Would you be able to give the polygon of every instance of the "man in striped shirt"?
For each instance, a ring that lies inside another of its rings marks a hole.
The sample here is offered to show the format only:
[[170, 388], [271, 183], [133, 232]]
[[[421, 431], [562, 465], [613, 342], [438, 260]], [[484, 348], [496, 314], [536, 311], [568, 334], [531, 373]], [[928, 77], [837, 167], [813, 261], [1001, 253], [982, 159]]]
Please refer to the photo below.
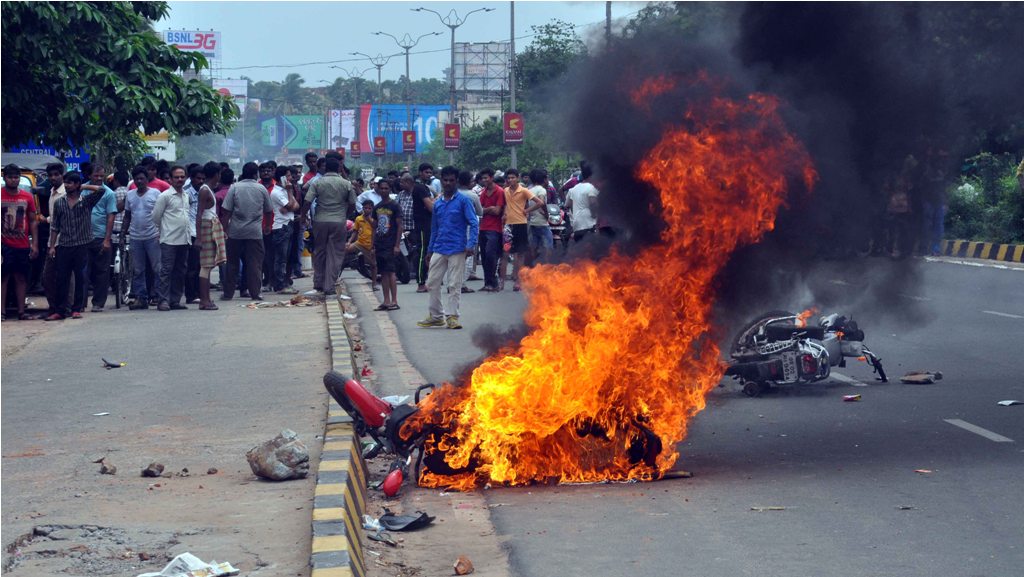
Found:
[[[50, 234], [48, 244], [48, 258], [55, 259], [56, 279], [56, 298], [50, 305], [50, 314], [45, 320], [50, 321], [61, 320], [69, 316], [73, 319], [80, 319], [86, 300], [86, 286], [85, 269], [89, 254], [88, 249], [93, 239], [91, 219], [91, 211], [104, 196], [104, 187], [100, 185], [83, 184], [79, 172], [69, 171], [63, 177], [66, 195], [56, 200], [51, 215]], [[67, 305], [69, 283], [72, 273], [75, 278], [75, 295], [70, 311]], [[90, 192], [82, 197], [82, 189]]]

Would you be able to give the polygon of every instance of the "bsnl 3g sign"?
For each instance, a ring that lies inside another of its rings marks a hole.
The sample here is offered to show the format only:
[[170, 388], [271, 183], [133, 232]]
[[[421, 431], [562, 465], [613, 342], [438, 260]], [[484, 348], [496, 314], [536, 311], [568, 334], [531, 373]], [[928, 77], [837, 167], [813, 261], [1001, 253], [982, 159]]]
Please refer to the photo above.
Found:
[[221, 59], [221, 33], [213, 31], [168, 30], [163, 33], [165, 43], [174, 46], [183, 51], [194, 51], [199, 52], [209, 59]]

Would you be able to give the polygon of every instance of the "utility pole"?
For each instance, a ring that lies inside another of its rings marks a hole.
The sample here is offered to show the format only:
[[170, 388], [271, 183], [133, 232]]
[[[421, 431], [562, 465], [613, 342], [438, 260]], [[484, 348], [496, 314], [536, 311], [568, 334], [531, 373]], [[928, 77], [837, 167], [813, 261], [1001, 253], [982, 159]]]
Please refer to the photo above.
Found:
[[[454, 9], [449, 12], [447, 16], [443, 16], [439, 13], [431, 9], [420, 7], [411, 10], [418, 12], [429, 12], [435, 14], [443, 25], [449, 28], [451, 32], [450, 88], [450, 101], [449, 120], [454, 121], [457, 117], [455, 57], [455, 32], [457, 28], [464, 24], [470, 15], [479, 11], [488, 12], [493, 11], [493, 8], [479, 8], [471, 11], [460, 17]], [[449, 151], [449, 164], [454, 164], [454, 151]]]
[[[412, 130], [411, 101], [410, 87], [411, 89], [410, 66], [409, 56], [411, 51], [424, 37], [442, 35], [438, 32], [433, 32], [424, 34], [413, 40], [409, 34], [406, 34], [400, 39], [389, 33], [381, 31], [377, 31], [373, 35], [390, 37], [398, 46], [404, 50], [405, 56], [405, 83], [403, 93], [403, 99], [405, 103], [406, 111], [406, 130]], [[407, 154], [407, 162], [412, 163], [412, 153]]]
[[362, 56], [369, 60], [372, 65], [377, 68], [378, 84], [378, 95], [377, 102], [378, 104], [382, 103], [383, 98], [381, 74], [382, 67], [385, 66], [394, 55], [384, 56], [380, 54], [376, 56], [370, 56], [364, 53], [358, 52], [353, 52], [349, 55], [358, 56]]
[[[514, 0], [510, 1], [510, 47], [509, 62], [510, 84], [510, 112], [516, 112], [516, 97], [515, 64], [515, 6]], [[511, 158], [511, 168], [518, 168], [517, 161], [517, 146], [512, 143], [510, 152]]]
[[606, 48], [609, 48], [611, 43], [611, 12], [612, 2], [609, 0], [606, 3], [606, 19], [605, 26]]

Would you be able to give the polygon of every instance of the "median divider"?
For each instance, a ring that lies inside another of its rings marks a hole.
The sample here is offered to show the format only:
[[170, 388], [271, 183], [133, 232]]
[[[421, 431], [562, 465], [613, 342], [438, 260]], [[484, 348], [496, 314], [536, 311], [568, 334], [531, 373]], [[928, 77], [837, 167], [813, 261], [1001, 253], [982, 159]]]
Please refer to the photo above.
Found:
[[943, 240], [941, 246], [941, 252], [943, 256], [966, 258], [971, 258], [1020, 263], [1024, 262], [1024, 245], [958, 240]]
[[[312, 519], [312, 542], [310, 562], [312, 567], [312, 577], [364, 577], [365, 563], [361, 538], [362, 517], [366, 509], [367, 485], [367, 473], [366, 464], [361, 455], [360, 441], [355, 432], [352, 420], [338, 404], [330, 398], [323, 445], [315, 489]], [[354, 374], [354, 361], [340, 302], [337, 298], [329, 298], [325, 301], [333, 369], [346, 374]]]

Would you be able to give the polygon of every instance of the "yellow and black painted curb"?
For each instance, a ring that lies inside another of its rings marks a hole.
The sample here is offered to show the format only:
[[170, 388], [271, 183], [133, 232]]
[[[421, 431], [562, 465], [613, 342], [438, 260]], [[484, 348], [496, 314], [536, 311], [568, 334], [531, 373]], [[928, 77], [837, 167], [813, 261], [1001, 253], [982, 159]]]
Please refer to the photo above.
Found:
[[969, 241], [961, 240], [943, 240], [941, 247], [942, 256], [983, 259], [1019, 263], [1024, 262], [1024, 245]]
[[[366, 465], [361, 455], [360, 441], [355, 432], [352, 420], [332, 398], [329, 403], [323, 446], [315, 489], [312, 517], [312, 542], [310, 562], [312, 567], [312, 577], [365, 577], [365, 568], [361, 537], [362, 517], [366, 509], [367, 477]], [[332, 363], [333, 369], [348, 375], [354, 367], [354, 361], [339, 299], [329, 299], [326, 303]]]

